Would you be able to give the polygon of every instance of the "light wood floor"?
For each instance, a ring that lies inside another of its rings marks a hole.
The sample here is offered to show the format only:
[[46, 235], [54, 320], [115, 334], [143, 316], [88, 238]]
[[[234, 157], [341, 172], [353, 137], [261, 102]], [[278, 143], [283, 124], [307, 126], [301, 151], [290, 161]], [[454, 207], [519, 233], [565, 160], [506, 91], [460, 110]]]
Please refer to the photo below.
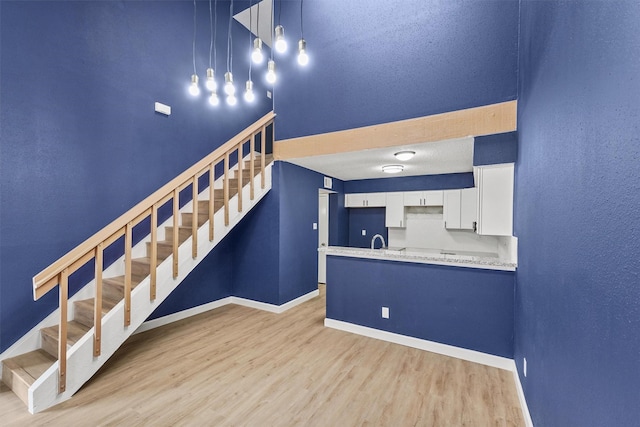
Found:
[[324, 289], [321, 285], [321, 296], [279, 315], [238, 306], [228, 306], [163, 327], [132, 336], [96, 376], [69, 401], [36, 415], [30, 415], [20, 400], [6, 387], [0, 388], [0, 426], [96, 426], [100, 425], [153, 426], [191, 425], [198, 426], [519, 426], [524, 424], [512, 376], [510, 372], [323, 327], [325, 311]]

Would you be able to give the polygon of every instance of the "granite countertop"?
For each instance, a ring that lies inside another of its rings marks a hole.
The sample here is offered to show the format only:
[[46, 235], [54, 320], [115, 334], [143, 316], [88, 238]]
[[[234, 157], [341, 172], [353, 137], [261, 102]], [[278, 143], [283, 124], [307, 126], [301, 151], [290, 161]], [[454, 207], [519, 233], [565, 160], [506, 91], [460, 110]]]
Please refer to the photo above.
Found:
[[424, 249], [400, 248], [374, 249], [330, 246], [326, 248], [320, 248], [319, 251], [327, 252], [326, 255], [394, 261], [418, 263], [487, 269], [495, 270], [516, 271], [517, 264], [503, 260], [494, 255], [460, 251], [453, 252]]

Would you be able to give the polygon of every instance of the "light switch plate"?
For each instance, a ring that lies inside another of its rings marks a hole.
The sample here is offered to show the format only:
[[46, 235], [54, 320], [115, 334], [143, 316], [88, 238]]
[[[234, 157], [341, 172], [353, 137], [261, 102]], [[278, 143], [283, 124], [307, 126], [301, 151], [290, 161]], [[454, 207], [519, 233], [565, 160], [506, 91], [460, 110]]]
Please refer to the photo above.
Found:
[[314, 222], [312, 228], [313, 226], [313, 230], [317, 230], [318, 226], [317, 223]]
[[389, 317], [389, 307], [382, 307], [382, 318], [388, 319]]
[[362, 231], [362, 236], [366, 236], [366, 231], [364, 228]]
[[169, 105], [163, 104], [159, 102], [155, 102], [155, 111], [164, 115], [169, 116], [171, 113], [171, 108]]

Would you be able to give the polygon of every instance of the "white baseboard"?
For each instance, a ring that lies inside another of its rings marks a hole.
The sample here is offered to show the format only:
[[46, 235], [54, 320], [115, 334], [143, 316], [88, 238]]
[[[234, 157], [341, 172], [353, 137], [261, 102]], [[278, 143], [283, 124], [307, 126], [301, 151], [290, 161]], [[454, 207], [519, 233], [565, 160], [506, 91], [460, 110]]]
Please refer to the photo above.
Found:
[[350, 323], [327, 318], [325, 318], [324, 325], [331, 328], [364, 336], [423, 350], [485, 365], [509, 371], [513, 373], [515, 383], [525, 423], [527, 427], [533, 427], [532, 421], [519, 378], [514, 360], [476, 351], [430, 341], [416, 338]]
[[324, 324], [328, 327], [357, 334], [419, 349], [481, 364], [511, 371], [512, 370], [513, 360], [511, 359], [444, 344], [394, 333], [346, 322], [326, 318]]
[[284, 312], [294, 307], [319, 295], [319, 290], [312, 291], [286, 303], [281, 305], [275, 305], [252, 300], [236, 297], [231, 297], [232, 299], [231, 303], [234, 304], [279, 314]]
[[151, 320], [145, 322], [133, 333], [135, 334], [150, 330], [162, 326], [190, 317], [215, 309], [231, 303], [231, 297], [227, 297], [215, 301], [175, 313]]
[[230, 304], [234, 304], [279, 314], [288, 310], [319, 295], [319, 290], [315, 290], [279, 306], [261, 302], [232, 296], [223, 298], [215, 301], [155, 319], [144, 322], [135, 332], [135, 334], [153, 329], [162, 326], [224, 306]]
[[512, 361], [512, 371], [516, 388], [524, 419], [526, 427], [533, 427], [533, 423], [528, 407], [520, 379], [515, 362], [516, 361]]

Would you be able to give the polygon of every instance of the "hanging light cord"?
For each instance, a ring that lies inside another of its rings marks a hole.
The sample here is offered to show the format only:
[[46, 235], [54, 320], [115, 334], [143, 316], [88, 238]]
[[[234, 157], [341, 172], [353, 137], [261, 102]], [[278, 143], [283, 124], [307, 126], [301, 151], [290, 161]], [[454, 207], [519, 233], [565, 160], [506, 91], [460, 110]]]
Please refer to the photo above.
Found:
[[233, 0], [231, 0], [230, 5], [230, 13], [228, 30], [228, 34], [227, 57], [227, 71], [231, 73], [233, 56], [231, 46], [232, 48], [232, 33], [231, 29], [233, 16]]
[[212, 2], [213, 1], [209, 0], [209, 7], [210, 27], [210, 39], [209, 60], [209, 68], [211, 68], [212, 60], [213, 40], [213, 28], [212, 7]]
[[278, 25], [280, 25], [281, 21], [281, 15], [282, 5], [282, 1], [280, 0], [279, 2], [279, 6], [278, 21]]
[[197, 74], [196, 71], [195, 51], [196, 47], [196, 0], [193, 1], [194, 9], [194, 16], [193, 20], [194, 24], [193, 38], [192, 49], [193, 67], [194, 71], [194, 75]]
[[273, 52], [275, 44], [274, 41], [274, 30], [273, 23], [274, 25], [275, 5], [275, 1], [272, 1], [271, 6], [271, 21], [270, 25], [272, 44], [270, 51], [270, 59], [273, 60]]
[[301, 39], [304, 39], [303, 32], [303, 4], [304, 0], [301, 0], [300, 16], [301, 30]]
[[[250, 15], [250, 26], [249, 37], [249, 52], [251, 52], [252, 46], [252, 0], [250, 0], [250, 9], [249, 7]], [[253, 62], [250, 57], [249, 62], [249, 80], [251, 80], [252, 66], [252, 62]]]
[[215, 0], [214, 5], [214, 27], [213, 38], [214, 36], [213, 45], [213, 49], [214, 55], [213, 59], [214, 63], [214, 69], [217, 69], [217, 46], [216, 48], [217, 42], [217, 0]]

